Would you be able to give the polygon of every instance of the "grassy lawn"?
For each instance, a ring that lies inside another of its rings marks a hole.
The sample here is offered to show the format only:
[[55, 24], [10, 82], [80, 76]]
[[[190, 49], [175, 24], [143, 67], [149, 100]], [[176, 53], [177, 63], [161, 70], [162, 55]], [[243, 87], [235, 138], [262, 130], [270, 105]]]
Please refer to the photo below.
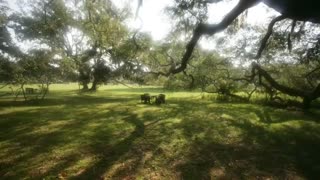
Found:
[[[217, 179], [320, 179], [320, 111], [313, 109], [311, 113], [278, 109], [251, 104], [231, 103], [218, 103], [195, 92], [167, 92], [160, 88], [146, 87], [129, 88], [122, 86], [105, 86], [96, 93], [79, 94], [75, 85], [55, 85], [50, 88], [50, 93], [45, 101], [36, 103], [10, 102], [12, 97], [3, 96], [0, 100], [0, 175], [1, 179], [54, 179], [58, 178], [79, 179]], [[145, 92], [153, 94], [165, 93], [167, 97], [167, 104], [159, 106], [140, 104], [139, 95]]]

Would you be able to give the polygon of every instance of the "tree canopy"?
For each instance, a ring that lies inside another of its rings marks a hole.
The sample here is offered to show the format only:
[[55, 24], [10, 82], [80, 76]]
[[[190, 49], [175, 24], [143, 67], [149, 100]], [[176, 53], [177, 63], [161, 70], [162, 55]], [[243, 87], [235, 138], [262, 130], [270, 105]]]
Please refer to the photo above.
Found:
[[[56, 82], [78, 81], [83, 90], [96, 90], [100, 85], [113, 81], [117, 82], [156, 83], [171, 87], [177, 86], [192, 89], [199, 88], [204, 91], [216, 92], [226, 95], [234, 96], [237, 92], [244, 91], [250, 95], [252, 91], [258, 88], [263, 89], [273, 98], [277, 92], [294, 97], [301, 97], [307, 109], [311, 102], [320, 96], [320, 85], [318, 76], [320, 68], [319, 62], [319, 45], [320, 17], [317, 5], [311, 0], [302, 1], [292, 0], [240, 0], [232, 10], [226, 13], [220, 22], [215, 24], [209, 23], [209, 6], [216, 3], [223, 3], [223, 0], [174, 0], [172, 4], [168, 5], [164, 15], [170, 16], [175, 26], [165, 39], [155, 42], [150, 35], [128, 25], [130, 19], [139, 19], [139, 10], [143, 5], [143, 0], [139, 0], [137, 10], [130, 11], [129, 5], [119, 9], [112, 0], [83, 0], [79, 1], [63, 0], [47, 0], [43, 1], [25, 0], [18, 1], [24, 8], [12, 10], [6, 1], [2, 0], [0, 4], [1, 12], [0, 40], [1, 72], [1, 82], [7, 84], [14, 84], [37, 83], [49, 85]], [[260, 2], [277, 11], [279, 15], [273, 17], [268, 26], [246, 24], [247, 10]], [[220, 32], [226, 32], [213, 40], [220, 47], [209, 51], [198, 45], [202, 36], [211, 37]]]

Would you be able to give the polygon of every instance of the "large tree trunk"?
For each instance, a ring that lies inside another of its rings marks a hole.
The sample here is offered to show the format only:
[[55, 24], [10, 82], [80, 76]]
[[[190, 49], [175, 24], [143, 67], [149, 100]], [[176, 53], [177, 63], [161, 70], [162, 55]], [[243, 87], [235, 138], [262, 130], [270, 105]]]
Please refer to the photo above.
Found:
[[81, 82], [83, 86], [82, 90], [86, 91], [89, 90], [88, 83], [86, 82]]
[[27, 98], [24, 88], [24, 84], [26, 83], [22, 83], [21, 85], [21, 89], [23, 94], [23, 96], [26, 102]]
[[44, 91], [41, 98], [43, 100], [49, 91], [49, 87], [50, 83], [48, 82], [47, 81], [46, 86], [47, 87], [43, 88]]
[[189, 76], [191, 80], [190, 84], [189, 85], [189, 89], [191, 90], [195, 88], [195, 80], [193, 76], [191, 75], [189, 75]]
[[89, 90], [89, 86], [88, 85], [90, 82], [90, 73], [88, 69], [85, 68], [87, 67], [80, 67], [79, 72], [80, 73], [79, 76], [79, 81], [82, 86], [83, 86], [82, 90], [85, 91]]
[[191, 81], [188, 86], [189, 91], [190, 90], [194, 89], [195, 84], [195, 80], [192, 74], [187, 74], [187, 72], [185, 71], [183, 71], [184, 75], [185, 75], [191, 79]]
[[89, 89], [92, 91], [96, 91], [97, 89], [97, 84], [98, 84], [96, 80], [94, 80], [92, 84], [92, 87]]

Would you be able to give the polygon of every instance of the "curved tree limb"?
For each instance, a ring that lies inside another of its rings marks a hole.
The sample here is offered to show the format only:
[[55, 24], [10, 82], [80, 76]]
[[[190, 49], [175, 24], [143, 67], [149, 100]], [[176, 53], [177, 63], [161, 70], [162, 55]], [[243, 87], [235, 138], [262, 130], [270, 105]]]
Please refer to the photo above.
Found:
[[293, 96], [297, 96], [302, 97], [307, 96], [310, 92], [305, 91], [291, 88], [280, 84], [274, 79], [271, 76], [267, 71], [262, 68], [261, 67], [260, 65], [254, 62], [253, 64], [252, 62], [252, 70], [254, 71], [258, 71], [257, 75], [258, 74], [261, 75], [272, 87], [283, 93]]
[[[261, 55], [267, 44], [268, 40], [272, 34], [275, 23], [284, 19], [287, 18], [293, 19], [295, 21], [309, 21], [315, 23], [320, 23], [320, 14], [318, 10], [318, 7], [313, 5], [314, 4], [313, 0], [307, 0], [303, 1], [295, 0], [240, 0], [234, 9], [229, 12], [219, 24], [207, 24], [199, 23], [195, 29], [192, 37], [186, 47], [186, 50], [181, 60], [181, 64], [176, 68], [171, 70], [167, 73], [157, 73], [167, 75], [179, 73], [186, 69], [189, 60], [197, 43], [202, 36], [203, 35], [212, 35], [223, 30], [229, 26], [240, 14], [249, 8], [260, 2], [264, 2], [266, 5], [282, 14], [282, 15], [272, 20], [269, 25], [267, 33], [263, 39], [261, 45], [255, 58], [257, 59], [261, 57]], [[217, 1], [212, 0], [208, 0], [208, 3], [212, 3]]]
[[[279, 84], [276, 80], [271, 77], [271, 76], [267, 71], [260, 67], [260, 65], [256, 63], [253, 63], [252, 66], [252, 70], [255, 74], [256, 76], [256, 72], [254, 71], [257, 71], [257, 75], [259, 75], [259, 77], [263, 77], [268, 83], [270, 88], [271, 88], [275, 89], [285, 94], [292, 96], [297, 96], [302, 98], [303, 100], [303, 105], [305, 109], [308, 109], [310, 106], [311, 101], [312, 101], [320, 97], [320, 82], [317, 86], [317, 87], [310, 91], [308, 91], [296, 89]], [[263, 82], [260, 82], [261, 85], [266, 86]]]
[[267, 32], [261, 42], [260, 48], [259, 49], [255, 57], [255, 59], [259, 59], [261, 56], [264, 49], [266, 48], [267, 44], [268, 41], [273, 32], [273, 28], [276, 23], [277, 22], [282, 20], [286, 18], [286, 16], [281, 15], [273, 19], [270, 23], [268, 27]]
[[[276, 10], [282, 14], [271, 21], [269, 25], [267, 33], [262, 40], [261, 45], [255, 58], [258, 59], [262, 56], [261, 55], [267, 44], [268, 40], [272, 34], [275, 23], [282, 20], [286, 18], [290, 18], [294, 20], [294, 21], [299, 20], [305, 21], [307, 20], [313, 22], [320, 23], [320, 13], [316, 14], [317, 10], [314, 6], [309, 6], [312, 0], [308, 0], [307, 4], [304, 4], [297, 0], [293, 1], [289, 0], [240, 0], [234, 9], [230, 11], [219, 24], [209, 24], [199, 23], [195, 29], [192, 38], [186, 46], [186, 50], [181, 60], [181, 64], [176, 68], [172, 69], [167, 73], [157, 73], [167, 75], [179, 73], [186, 69], [188, 62], [189, 61], [194, 49], [202, 35], [208, 35], [212, 36], [216, 33], [221, 31], [228, 27], [240, 14], [249, 8], [260, 2], [264, 2], [266, 4], [270, 7]], [[293, 11], [294, 9], [288, 9], [289, 4], [291, 8], [292, 7], [298, 7], [302, 6], [302, 13]], [[208, 4], [215, 1], [209, 0], [208, 0]], [[291, 44], [288, 40], [289, 44], [289, 50], [290, 48]], [[306, 10], [311, 10], [311, 14]]]
[[316, 67], [316, 68], [306, 74], [305, 77], [309, 77], [310, 76], [314, 73], [320, 70], [320, 67]]
[[186, 50], [182, 58], [180, 66], [177, 68], [173, 69], [165, 75], [175, 74], [183, 71], [187, 66], [187, 64], [190, 58], [197, 43], [202, 36], [203, 35], [209, 35], [211, 36], [223, 30], [229, 26], [242, 12], [256, 4], [260, 0], [240, 0], [238, 4], [227, 14], [219, 24], [209, 24], [199, 23], [197, 27], [195, 29], [193, 33], [193, 35], [186, 47]]

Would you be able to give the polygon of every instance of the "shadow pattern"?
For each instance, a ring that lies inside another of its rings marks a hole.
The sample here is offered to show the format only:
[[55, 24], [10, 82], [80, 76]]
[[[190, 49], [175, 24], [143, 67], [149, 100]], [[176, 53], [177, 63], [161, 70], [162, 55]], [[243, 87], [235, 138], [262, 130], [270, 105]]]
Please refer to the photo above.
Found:
[[172, 98], [168, 104], [162, 106], [142, 105], [135, 96], [102, 98], [89, 95], [65, 98], [62, 100], [50, 99], [39, 105], [32, 106], [25, 104], [12, 109], [10, 105], [2, 105], [3, 111], [0, 115], [0, 176], [6, 179], [18, 179], [29, 178], [33, 179], [54, 178], [85, 179], [133, 179], [141, 177], [148, 179], [278, 179], [295, 179], [299, 178], [318, 179], [320, 168], [320, 137], [319, 112], [315, 111], [309, 114], [303, 112], [280, 110], [269, 107], [256, 106], [248, 104], [222, 103], [214, 103], [205, 100]]

